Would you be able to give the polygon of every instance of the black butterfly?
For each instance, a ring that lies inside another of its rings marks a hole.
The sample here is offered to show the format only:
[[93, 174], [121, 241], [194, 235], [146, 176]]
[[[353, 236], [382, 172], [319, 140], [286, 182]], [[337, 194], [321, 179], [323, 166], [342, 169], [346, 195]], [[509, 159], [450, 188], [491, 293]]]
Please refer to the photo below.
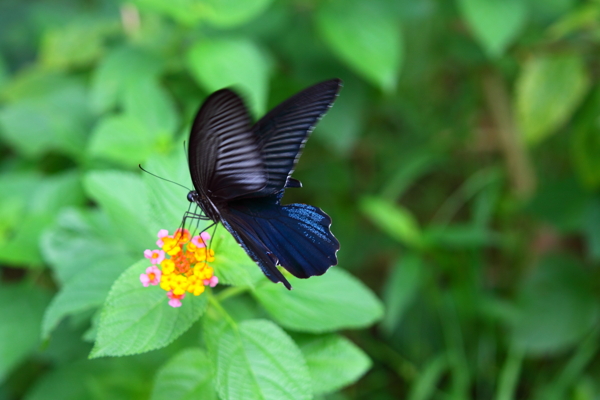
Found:
[[302, 186], [300, 181], [290, 177], [310, 132], [334, 102], [342, 85], [341, 79], [332, 79], [309, 87], [281, 103], [253, 125], [243, 100], [232, 90], [222, 89], [209, 96], [196, 115], [191, 131], [189, 145], [189, 164], [192, 181], [195, 189], [188, 194], [188, 200], [198, 205], [206, 217], [217, 223], [221, 222], [270, 280], [283, 283], [290, 290], [291, 286], [276, 266], [281, 265], [296, 277], [303, 278], [323, 274], [329, 267], [337, 264], [336, 254], [340, 244], [330, 231], [331, 218], [319, 208], [304, 204], [279, 205], [285, 188]]

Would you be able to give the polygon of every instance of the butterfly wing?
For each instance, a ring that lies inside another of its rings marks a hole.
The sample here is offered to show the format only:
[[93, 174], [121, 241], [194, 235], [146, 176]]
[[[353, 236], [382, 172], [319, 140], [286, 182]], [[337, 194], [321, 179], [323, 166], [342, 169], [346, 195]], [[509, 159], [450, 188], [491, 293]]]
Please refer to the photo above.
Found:
[[265, 187], [250, 196], [263, 196], [273, 194], [286, 187], [299, 187], [299, 181], [289, 183], [289, 179], [306, 141], [317, 123], [332, 105], [336, 98], [342, 85], [341, 79], [332, 79], [314, 85], [296, 94], [275, 107], [255, 124], [252, 129], [257, 138], [266, 174], [267, 181]]
[[228, 89], [222, 89], [209, 96], [196, 115], [190, 135], [188, 158], [192, 180], [196, 190], [218, 202], [254, 193], [264, 188], [267, 182], [267, 176], [256, 135], [251, 131], [251, 122], [246, 108], [241, 98], [234, 92]]
[[192, 180], [196, 190], [218, 209], [219, 219], [271, 281], [282, 282], [289, 290], [291, 286], [276, 266], [282, 265], [295, 276], [302, 278], [323, 274], [330, 266], [337, 264], [336, 254], [340, 244], [330, 231], [331, 219], [319, 208], [302, 204], [280, 205], [283, 189], [289, 187], [301, 187], [301, 183], [290, 176], [304, 144], [315, 125], [333, 103], [341, 86], [341, 80], [334, 79], [317, 84], [293, 96], [276, 107], [250, 128], [250, 118], [241, 98], [231, 90], [226, 89], [215, 92], [206, 100], [195, 118], [190, 137], [189, 162]]
[[275, 282], [281, 281], [288, 288], [292, 288], [275, 265], [281, 265], [296, 277], [303, 278], [323, 274], [329, 267], [337, 264], [336, 254], [339, 249], [339, 243], [330, 230], [331, 218], [319, 208], [304, 204], [279, 205], [283, 190], [278, 193], [267, 197], [243, 199], [229, 203], [222, 215], [223, 223], [247, 252], [257, 263], [268, 278]]

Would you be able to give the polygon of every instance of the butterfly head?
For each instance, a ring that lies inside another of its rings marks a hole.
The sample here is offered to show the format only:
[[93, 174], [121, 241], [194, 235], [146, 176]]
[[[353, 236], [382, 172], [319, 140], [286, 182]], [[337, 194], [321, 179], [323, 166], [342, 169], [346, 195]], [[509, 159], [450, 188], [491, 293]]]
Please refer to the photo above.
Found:
[[188, 193], [187, 198], [188, 201], [197, 205], [202, 211], [205, 216], [209, 218], [214, 222], [218, 222], [221, 220], [219, 211], [213, 203], [208, 197], [201, 194], [197, 191], [193, 190]]
[[187, 200], [191, 203], [199, 203], [199, 198], [198, 191], [197, 193], [194, 189], [193, 191], [190, 191], [187, 196]]

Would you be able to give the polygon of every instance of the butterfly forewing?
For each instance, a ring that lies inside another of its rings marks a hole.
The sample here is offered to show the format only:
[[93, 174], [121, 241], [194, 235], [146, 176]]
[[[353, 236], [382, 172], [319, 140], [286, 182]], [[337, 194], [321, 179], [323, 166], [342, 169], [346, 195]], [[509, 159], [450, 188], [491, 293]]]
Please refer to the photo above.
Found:
[[252, 129], [258, 139], [258, 143], [267, 176], [266, 187], [250, 196], [263, 196], [275, 193], [285, 187], [288, 177], [292, 172], [308, 136], [316, 124], [332, 105], [341, 87], [341, 79], [332, 79], [312, 86], [291, 97], [277, 106], [257, 122]]
[[213, 93], [205, 102], [195, 118], [190, 137], [189, 150], [189, 161], [192, 180], [196, 189], [216, 202], [227, 200], [257, 192], [264, 188], [267, 182], [267, 176], [256, 136], [251, 130], [251, 122], [246, 108], [241, 98], [231, 90], [225, 89]]

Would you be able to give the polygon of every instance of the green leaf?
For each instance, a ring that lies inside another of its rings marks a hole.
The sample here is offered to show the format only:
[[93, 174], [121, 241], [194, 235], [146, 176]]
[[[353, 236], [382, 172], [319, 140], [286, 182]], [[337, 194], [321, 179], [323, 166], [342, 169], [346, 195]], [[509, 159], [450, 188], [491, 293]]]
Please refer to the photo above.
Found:
[[84, 200], [79, 174], [69, 171], [40, 179], [34, 175], [24, 174], [6, 175], [6, 179], [0, 179], [5, 195], [5, 201], [0, 204], [8, 204], [9, 212], [14, 212], [15, 225], [7, 227], [4, 237], [0, 237], [0, 261], [10, 265], [32, 267], [40, 265], [42, 261], [38, 243], [42, 232], [53, 223], [56, 214], [64, 207], [82, 205]]
[[287, 334], [276, 325], [269, 321], [263, 320], [252, 320], [242, 322], [235, 329], [228, 325], [221, 335], [218, 340], [216, 357], [214, 361], [215, 365], [217, 390], [222, 400], [235, 400], [239, 399], [252, 400], [310, 399], [312, 395], [309, 373], [302, 354], [296, 345]]
[[57, 150], [71, 156], [78, 161], [81, 157], [81, 148], [85, 145], [90, 123], [90, 117], [86, 102], [87, 96], [83, 83], [77, 80], [72, 79], [67, 81], [63, 81], [63, 85], [43, 95], [38, 95], [21, 99], [7, 105], [0, 110], [0, 132], [6, 141], [19, 152], [28, 157], [36, 157], [50, 150]]
[[388, 3], [381, 1], [362, 1], [358, 0], [344, 1], [338, 0], [320, 3], [316, 16], [316, 23], [322, 37], [336, 55], [358, 74], [371, 83], [386, 91], [391, 91], [396, 87], [397, 78], [404, 54], [403, 42], [400, 27], [400, 22], [388, 8]]
[[[150, 212], [153, 217], [152, 222], [156, 232], [160, 229], [166, 229], [172, 232], [178, 227], [182, 220], [184, 213], [190, 207], [186, 189], [172, 183], [174, 182], [187, 188], [193, 188], [185, 154], [182, 146], [176, 146], [168, 153], [153, 153], [143, 165], [145, 169], [158, 176], [173, 181], [169, 182], [146, 173], [142, 173], [142, 180], [147, 189], [149, 201]], [[206, 226], [201, 223], [200, 228]]]
[[438, 155], [434, 154], [428, 150], [413, 151], [400, 159], [396, 160], [397, 164], [396, 171], [386, 183], [381, 193], [381, 197], [393, 201], [399, 198], [417, 181], [422, 177], [438, 166], [440, 160]]
[[0, 285], [0, 330], [0, 382], [3, 382], [8, 373], [19, 363], [38, 347], [40, 340], [40, 325], [44, 309], [48, 301], [48, 295], [38, 287], [22, 284], [18, 285]]
[[40, 107], [38, 102], [24, 101], [17, 104], [9, 105], [0, 110], [0, 133], [7, 144], [23, 154], [30, 157], [38, 156], [51, 146], [52, 140], [51, 136], [44, 135], [44, 131], [48, 131], [52, 132], [50, 119], [52, 118], [49, 112], [46, 112]]
[[[9, 80], [9, 71], [7, 63], [4, 56], [0, 56], [0, 90], [1, 88], [0, 93], [3, 91]], [[1, 94], [0, 97], [1, 99]]]
[[552, 21], [563, 16], [570, 14], [570, 11], [577, 5], [586, 5], [584, 4], [596, 5], [593, 3], [580, 3], [575, 0], [528, 0], [527, 2], [531, 10], [531, 15], [536, 19], [543, 22]]
[[303, 332], [317, 333], [328, 332], [343, 329], [357, 329], [369, 326], [381, 318], [383, 313], [383, 306], [377, 298], [366, 286], [339, 267], [333, 267], [322, 276], [312, 278], [307, 280], [288, 277], [294, 289], [289, 291], [282, 285], [275, 285], [270, 282], [257, 288], [252, 294], [277, 322], [287, 329]]
[[406, 310], [415, 297], [422, 283], [422, 271], [426, 266], [422, 258], [416, 254], [408, 253], [403, 256], [396, 264], [393, 269], [390, 276], [386, 281], [384, 291], [385, 316], [382, 322], [382, 326], [390, 335], [402, 320]]
[[484, 48], [489, 57], [496, 58], [502, 56], [506, 49], [517, 36], [524, 26], [527, 15], [527, 10], [526, 3], [521, 0], [459, 0], [459, 6], [464, 18], [467, 22], [476, 38]]
[[145, 124], [142, 120], [129, 115], [106, 116], [97, 124], [92, 133], [90, 140], [89, 146], [87, 150], [90, 156], [115, 162], [127, 167], [134, 167], [143, 162], [155, 151], [158, 146], [160, 138], [159, 132], [155, 130], [148, 130]]
[[105, 299], [112, 285], [125, 268], [135, 261], [121, 242], [111, 235], [113, 228], [104, 213], [96, 212], [85, 212], [69, 209], [59, 215], [56, 227], [46, 232], [41, 241], [41, 248], [46, 260], [52, 265], [53, 272], [61, 284], [60, 290], [52, 300], [44, 315], [42, 330], [42, 335], [45, 339], [65, 316], [76, 314], [101, 305]]
[[597, 300], [595, 296], [589, 273], [575, 260], [562, 256], [553, 256], [544, 258], [524, 283], [518, 295], [519, 315], [511, 322], [512, 328], [512, 341], [516, 348], [522, 349], [531, 354], [541, 354], [559, 351], [577, 343], [587, 334], [598, 321], [599, 309]]
[[[209, 308], [202, 320], [202, 338], [208, 351], [210, 360], [215, 360], [217, 355], [219, 341], [224, 332], [229, 329], [238, 329], [238, 325], [241, 321], [254, 320], [265, 316], [264, 311], [255, 301], [251, 301], [247, 295], [235, 295], [236, 289], [229, 289], [220, 293], [210, 304], [214, 306]], [[225, 294], [225, 299], [222, 298]], [[230, 296], [229, 294], [235, 294]]]
[[596, 196], [590, 203], [587, 208], [583, 217], [583, 226], [587, 248], [587, 254], [589, 258], [596, 261], [600, 260], [600, 199]]
[[173, 341], [188, 329], [203, 313], [207, 304], [207, 295], [194, 296], [187, 294], [180, 308], [169, 307], [167, 293], [158, 286], [143, 287], [139, 278], [149, 264], [148, 260], [141, 260], [125, 271], [114, 284], [111, 289], [102, 311], [95, 345], [90, 355], [91, 358], [106, 356], [118, 356], [136, 354], [164, 347]]
[[262, 115], [265, 111], [268, 92], [268, 82], [270, 71], [270, 63], [267, 55], [252, 42], [244, 39], [222, 39], [218, 40], [204, 40], [200, 41], [190, 49], [187, 55], [188, 68], [194, 77], [207, 91], [212, 92], [227, 87], [234, 86], [239, 87], [248, 100], [248, 106], [257, 115]]
[[[589, 27], [594, 27], [596, 22], [600, 17], [600, 8], [597, 3], [585, 3], [578, 5], [573, 11], [564, 13], [560, 12], [557, 14], [558, 20], [551, 25], [548, 29], [548, 36], [551, 41], [557, 41], [566, 39], [571, 36], [576, 35], [582, 32], [588, 31]], [[565, 0], [571, 2], [573, 0]]]
[[576, 232], [580, 230], [584, 220], [584, 214], [590, 199], [590, 194], [584, 190], [574, 177], [570, 175], [565, 179], [550, 181], [543, 181], [538, 190], [535, 196], [527, 207], [527, 211], [539, 219], [550, 223], [556, 229], [563, 233]]
[[52, 336], [48, 338], [42, 337], [43, 344], [36, 355], [39, 360], [40, 356], [49, 364], [56, 365], [69, 363], [76, 359], [86, 359], [92, 346], [81, 339], [85, 328], [90, 324], [90, 312], [84, 312], [74, 316], [64, 323], [60, 324], [53, 332]]
[[143, 140], [152, 141], [153, 138], [160, 137], [160, 135], [171, 136], [177, 127], [178, 123], [178, 116], [173, 101], [165, 90], [153, 79], [136, 79], [129, 83], [128, 89], [124, 94], [124, 106], [126, 115], [135, 119], [142, 124], [147, 132], [146, 136]]
[[201, 20], [203, 15], [206, 10], [206, 6], [201, 1], [193, 0], [174, 0], [170, 1], [160, 0], [134, 0], [135, 5], [143, 9], [154, 11], [166, 16], [169, 16], [181, 24], [190, 27], [196, 24]]
[[413, 215], [405, 208], [382, 198], [374, 197], [364, 197], [359, 201], [361, 211], [369, 217], [373, 223], [390, 236], [402, 243], [410, 247], [421, 247], [423, 241], [419, 226]]
[[0, 185], [3, 189], [4, 193], [0, 198], [0, 246], [6, 241], [10, 239], [13, 230], [17, 229], [20, 224], [27, 213], [27, 203], [32, 199], [36, 189], [40, 185], [42, 178], [39, 174], [32, 172], [8, 172], [0, 175]]
[[150, 229], [150, 222], [151, 216], [148, 204], [148, 195], [139, 175], [120, 171], [107, 171], [89, 171], [84, 178], [84, 187], [89, 196], [97, 202], [107, 213], [116, 229], [113, 234], [120, 238], [135, 251], [140, 251], [140, 257], [143, 250], [156, 241], [156, 233]]
[[202, 338], [206, 346], [210, 360], [214, 362], [216, 359], [219, 343], [225, 331], [232, 329], [238, 329], [238, 325], [225, 310], [220, 309], [220, 307], [215, 307], [213, 302], [211, 302], [211, 307], [208, 307], [207, 311], [202, 320]]
[[447, 354], [441, 354], [431, 360], [424, 366], [420, 375], [415, 381], [407, 398], [410, 400], [425, 400], [433, 397], [439, 384], [439, 382], [450, 368], [449, 362]]
[[493, 243], [494, 235], [485, 227], [476, 225], [472, 223], [456, 223], [458, 224], [446, 225], [431, 224], [424, 230], [423, 235], [425, 242], [429, 244], [444, 248], [454, 249], [461, 248], [474, 248], [481, 247]]
[[128, 400], [137, 399], [148, 399], [150, 394], [150, 385], [148, 381], [158, 366], [156, 360], [145, 356], [78, 361], [58, 366], [49, 370], [35, 381], [25, 397], [26, 400], [42, 400], [53, 399], [70, 400], [93, 399]]
[[516, 83], [516, 97], [517, 119], [525, 141], [532, 146], [541, 142], [564, 125], [569, 119], [589, 88], [590, 83], [582, 56], [578, 54], [551, 54], [532, 57], [526, 62]]
[[[600, 115], [600, 89], [595, 89], [593, 94], [583, 107], [575, 123], [571, 138], [571, 158], [580, 179], [585, 186], [590, 189], [595, 189], [600, 187], [600, 159], [597, 154], [600, 154], [600, 124], [598, 124], [598, 119]], [[598, 11], [600, 15], [600, 7]]]
[[72, 85], [74, 81], [72, 77], [60, 72], [34, 67], [19, 71], [7, 84], [4, 90], [0, 94], [1, 98], [7, 102], [12, 103], [24, 100], [41, 99], [63, 89], [66, 86]]
[[81, 176], [79, 172], [74, 170], [65, 170], [63, 172], [44, 177], [43, 181], [37, 189], [34, 198], [31, 199], [29, 212], [36, 214], [51, 214], [53, 218], [59, 210], [66, 206], [79, 205], [83, 205], [85, 200], [81, 184]]
[[212, 24], [224, 28], [230, 28], [247, 22], [261, 14], [271, 4], [272, 0], [255, 0], [251, 1], [243, 0], [202, 0], [203, 10], [203, 17]]
[[104, 57], [94, 72], [92, 79], [91, 97], [90, 101], [92, 109], [98, 113], [102, 113], [114, 107], [122, 101], [124, 96], [129, 92], [129, 86], [136, 83], [138, 80], [143, 81], [154, 80], [163, 68], [163, 63], [161, 59], [144, 50], [129, 46], [121, 46], [114, 49]]
[[96, 341], [97, 335], [98, 326], [100, 319], [101, 315], [101, 311], [99, 308], [92, 316], [90, 320], [90, 325], [88, 329], [84, 333], [81, 337], [82, 340], [86, 342], [93, 343]]
[[366, 373], [372, 364], [368, 356], [356, 345], [344, 337], [334, 334], [319, 336], [303, 335], [295, 338], [297, 343], [305, 358], [311, 378], [314, 394], [321, 394], [333, 392], [353, 383]]
[[[74, 208], [67, 208], [57, 215], [55, 224], [42, 235], [41, 246], [44, 258], [51, 266], [56, 280], [61, 285], [78, 275], [83, 265], [90, 263], [95, 259], [106, 255], [105, 247], [115, 247], [120, 244], [119, 250], [125, 249], [119, 239], [110, 233], [114, 229], [105, 213], [100, 210], [82, 210]], [[93, 243], [98, 241], [103, 243], [97, 246], [89, 246]], [[74, 257], [68, 257], [71, 253]]]
[[189, 400], [196, 399], [217, 400], [217, 395], [214, 388], [213, 375], [210, 361], [205, 352], [198, 348], [189, 348], [180, 352], [170, 359], [158, 372], [155, 379], [151, 400]]
[[250, 21], [263, 13], [272, 2], [272, 0], [256, 0], [252, 1], [240, 0], [176, 0], [172, 1], [158, 0], [135, 0], [135, 3], [142, 8], [149, 9], [170, 17], [182, 24], [188, 26], [192, 26], [205, 21], [216, 27], [227, 28], [235, 27]]
[[103, 49], [103, 36], [108, 32], [107, 25], [90, 20], [90, 21], [72, 23], [66, 26], [62, 26], [51, 30], [44, 35], [40, 52], [41, 62], [44, 65], [51, 68], [66, 69], [72, 67], [79, 67], [89, 65], [100, 56]]

